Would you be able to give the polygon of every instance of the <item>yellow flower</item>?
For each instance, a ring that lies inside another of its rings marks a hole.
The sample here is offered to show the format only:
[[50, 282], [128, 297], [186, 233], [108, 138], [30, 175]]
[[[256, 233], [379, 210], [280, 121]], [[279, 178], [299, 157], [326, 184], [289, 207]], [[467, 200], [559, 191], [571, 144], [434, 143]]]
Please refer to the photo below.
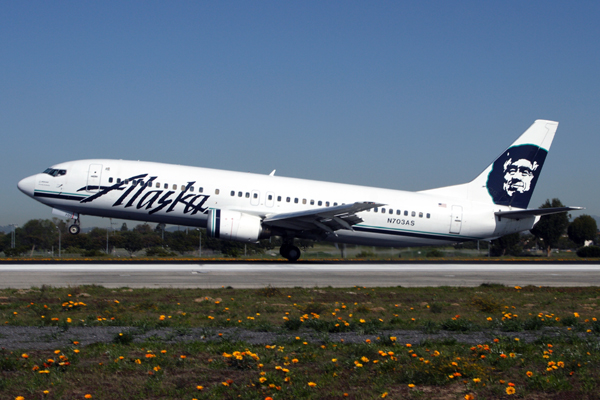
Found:
[[14, 399], [17, 400], [24, 400], [26, 399], [22, 396], [18, 396]]
[[333, 358], [335, 359], [330, 360], [335, 363], [336, 361], [337, 363], [337, 359]]
[[389, 392], [384, 392], [381, 396], [381, 398], [383, 398], [387, 397], [388, 393]]
[[478, 383], [481, 381], [480, 378], [475, 378], [474, 377], [473, 382]]
[[411, 383], [409, 384], [408, 385], [409, 388], [414, 388], [415, 386], [415, 385]]
[[197, 390], [202, 390], [205, 388], [203, 386], [199, 385], [197, 386]]
[[533, 372], [529, 371], [527, 371], [526, 374], [528, 377], [532, 377], [533, 376]]
[[511, 395], [515, 393], [515, 388], [510, 386], [509, 385], [506, 389], [506, 393], [509, 395]]
[[472, 394], [468, 394], [464, 396], [465, 400], [474, 400], [474, 396]]
[[262, 383], [264, 383], [267, 379], [268, 378], [262, 377], [258, 380]]
[[317, 385], [316, 383], [312, 382], [308, 382], [308, 386], [312, 387], [316, 387]]

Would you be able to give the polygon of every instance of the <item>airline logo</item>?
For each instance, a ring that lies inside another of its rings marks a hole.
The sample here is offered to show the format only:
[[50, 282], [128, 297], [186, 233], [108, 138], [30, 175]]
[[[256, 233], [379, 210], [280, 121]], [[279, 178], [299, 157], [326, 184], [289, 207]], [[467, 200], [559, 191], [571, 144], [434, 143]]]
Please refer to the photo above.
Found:
[[520, 208], [527, 208], [547, 154], [547, 150], [535, 145], [528, 144], [524, 145], [514, 146], [510, 148], [494, 162], [487, 181], [487, 189], [495, 204], [515, 207]]
[[[98, 192], [79, 201], [82, 203], [87, 203], [92, 202], [114, 191], [125, 191], [112, 205], [112, 207], [122, 207], [127, 208], [134, 207], [139, 210], [147, 210], [149, 215], [154, 214], [164, 209], [168, 213], [173, 212], [178, 205], [183, 207], [183, 214], [195, 215], [199, 213], [203, 214], [208, 212], [208, 208], [203, 206], [210, 196], [208, 195], [190, 193], [190, 188], [194, 185], [195, 181], [188, 182], [182, 190], [174, 190], [154, 188], [154, 183], [157, 178], [156, 176], [151, 177], [144, 181], [148, 174], [141, 174], [107, 187], [98, 187]], [[91, 188], [86, 186], [79, 189], [78, 192], [88, 190]]]

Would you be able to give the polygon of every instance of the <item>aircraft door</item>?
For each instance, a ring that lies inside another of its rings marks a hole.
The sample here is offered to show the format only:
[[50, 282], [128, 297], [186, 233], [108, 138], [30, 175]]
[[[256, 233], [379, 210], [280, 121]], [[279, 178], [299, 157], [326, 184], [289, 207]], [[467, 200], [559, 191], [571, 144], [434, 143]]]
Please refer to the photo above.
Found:
[[452, 205], [451, 223], [450, 228], [450, 233], [455, 234], [459, 234], [461, 230], [462, 220], [462, 206], [458, 206], [454, 205], [453, 207]]
[[92, 191], [97, 191], [99, 188], [101, 180], [102, 166], [101, 164], [90, 164], [88, 172], [87, 185], [86, 190], [91, 192]]

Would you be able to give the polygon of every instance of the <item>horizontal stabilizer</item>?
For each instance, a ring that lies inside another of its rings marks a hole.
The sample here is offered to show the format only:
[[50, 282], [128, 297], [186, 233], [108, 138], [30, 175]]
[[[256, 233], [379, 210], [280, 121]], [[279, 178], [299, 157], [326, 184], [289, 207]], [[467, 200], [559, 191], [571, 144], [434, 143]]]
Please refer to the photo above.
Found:
[[537, 216], [553, 214], [569, 211], [576, 210], [583, 210], [583, 207], [556, 207], [554, 208], [548, 208], [530, 209], [510, 211], [501, 211], [495, 212], [495, 215], [499, 217], [503, 217], [511, 219], [518, 219], [525, 218], [533, 216]]

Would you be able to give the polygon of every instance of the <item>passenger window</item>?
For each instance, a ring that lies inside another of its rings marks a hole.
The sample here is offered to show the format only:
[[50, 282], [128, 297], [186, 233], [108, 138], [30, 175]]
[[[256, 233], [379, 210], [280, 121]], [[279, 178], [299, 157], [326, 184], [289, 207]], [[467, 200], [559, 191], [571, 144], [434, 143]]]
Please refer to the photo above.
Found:
[[288, 196], [286, 199], [286, 203], [287, 201], [289, 203], [291, 200], [290, 196], [289, 198]]
[[374, 212], [378, 212], [378, 210], [379, 212], [378, 207], [376, 207], [372, 210], [374, 210]]
[[111, 183], [113, 182], [113, 178], [111, 177], [109, 177], [109, 181], [108, 179], [109, 183]]
[[248, 198], [250, 197], [250, 194], [247, 192], [246, 191], [245, 197]]
[[326, 201], [325, 203], [326, 207], [329, 207], [330, 205], [329, 201]]
[[279, 197], [278, 195], [277, 200], [279, 203], [282, 199], [282, 197], [280, 196]]
[[181, 185], [181, 191], [185, 191], [186, 187], [186, 185]]
[[386, 211], [385, 207], [384, 209], [383, 207], [381, 210], [382, 213], [385, 213]]
[[333, 206], [337, 206], [338, 204], [339, 203], [335, 202], [334, 201]]
[[268, 200], [272, 200], [273, 198], [273, 196], [272, 195], [268, 195]]
[[158, 182], [157, 181], [155, 187], [158, 188], [160, 188], [160, 183]]
[[203, 187], [199, 187], [198, 191], [199, 193], [203, 193]]
[[315, 201], [314, 203], [314, 200], [311, 199], [310, 201], [310, 205], [314, 205]]
[[427, 213], [426, 216], [427, 219], [431, 218], [430, 217], [430, 213]]
[[258, 194], [256, 193], [254, 193], [253, 196], [254, 199], [257, 199], [258, 198]]
[[389, 214], [393, 214], [393, 209], [390, 209], [389, 212]]
[[408, 210], [404, 211], [404, 216], [408, 216], [408, 211], [406, 211]]
[[296, 203], [297, 204], [299, 200], [300, 199], [296, 198], [294, 199], [294, 203]]
[[165, 183], [164, 185], [164, 189], [168, 189], [168, 183]]
[[242, 197], [243, 195], [244, 194], [240, 191], [239, 193], [238, 191], [238, 197]]
[[220, 191], [219, 189], [215, 189], [215, 194], [218, 195], [219, 195]]
[[176, 190], [177, 188], [177, 184], [173, 184], [172, 188], [174, 189], [172, 190]]
[[401, 210], [397, 210], [396, 213], [397, 215], [401, 215]]
[[129, 183], [128, 179], [126, 179], [122, 182], [125, 182], [123, 183], [127, 185]]
[[412, 211], [411, 214], [412, 217], [415, 217], [416, 216], [416, 212]]
[[121, 179], [119, 178], [117, 178], [117, 183], [121, 183]]
[[421, 212], [419, 212], [419, 218], [422, 218], [423, 217], [423, 213]]
[[321, 206], [322, 205], [322, 201], [318, 201], [318, 206]]
[[188, 188], [190, 189], [189, 190], [190, 192], [194, 192], [194, 187], [192, 186]]
[[302, 201], [302, 204], [306, 204], [307, 202], [306, 198], [305, 200], [304, 198]]
[[231, 196], [235, 196], [235, 191], [231, 191], [230, 194]]

